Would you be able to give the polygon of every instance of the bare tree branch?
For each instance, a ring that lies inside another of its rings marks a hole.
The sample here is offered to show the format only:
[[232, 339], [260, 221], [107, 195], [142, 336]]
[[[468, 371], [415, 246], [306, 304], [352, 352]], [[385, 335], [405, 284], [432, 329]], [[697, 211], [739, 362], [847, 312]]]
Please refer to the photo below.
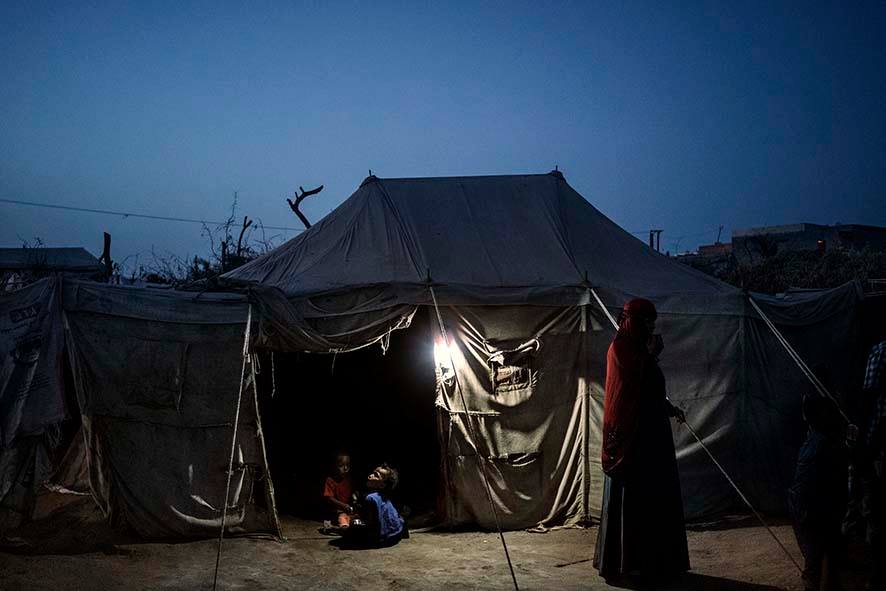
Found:
[[248, 219], [248, 216], [244, 216], [243, 223], [239, 236], [237, 244], [236, 255], [238, 257], [242, 256], [242, 242], [244, 234], [248, 228], [252, 225], [253, 221]]
[[287, 202], [292, 210], [299, 218], [307, 229], [311, 227], [311, 225], [309, 221], [299, 209], [300, 204], [305, 198], [318, 193], [323, 190], [324, 185], [321, 185], [313, 190], [306, 191], [300, 186], [299, 188], [300, 194], [295, 194], [295, 202], [287, 198]]

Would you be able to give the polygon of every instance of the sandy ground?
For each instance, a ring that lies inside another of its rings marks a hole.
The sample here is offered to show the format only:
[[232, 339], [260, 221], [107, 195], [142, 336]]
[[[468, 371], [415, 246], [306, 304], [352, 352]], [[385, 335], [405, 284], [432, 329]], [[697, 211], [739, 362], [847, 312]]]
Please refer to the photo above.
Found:
[[[419, 531], [393, 548], [370, 550], [342, 550], [331, 544], [332, 538], [318, 534], [318, 523], [284, 517], [285, 542], [252, 538], [226, 539], [223, 544], [217, 588], [230, 590], [327, 589], [451, 590], [468, 589], [514, 589], [500, 540], [496, 533]], [[58, 511], [8, 536], [0, 547], [0, 590], [17, 590], [212, 589], [218, 540], [177, 543], [146, 543], [124, 537], [105, 526], [90, 501], [86, 500], [73, 510]], [[798, 590], [803, 588], [796, 570], [762, 526], [688, 532], [692, 572], [665, 589]], [[544, 590], [613, 589], [597, 576], [588, 559], [593, 553], [596, 529], [559, 529], [548, 533], [510, 532], [504, 533], [520, 590]], [[789, 526], [777, 525], [774, 531], [798, 560], [800, 555]], [[846, 591], [860, 587], [850, 580]]]

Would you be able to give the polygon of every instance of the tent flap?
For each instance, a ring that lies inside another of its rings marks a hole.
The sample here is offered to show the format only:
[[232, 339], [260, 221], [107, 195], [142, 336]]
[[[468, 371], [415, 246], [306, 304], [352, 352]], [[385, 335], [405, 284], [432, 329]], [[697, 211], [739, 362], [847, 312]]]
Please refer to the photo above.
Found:
[[451, 340], [448, 347], [457, 378], [449, 383], [439, 382], [437, 403], [444, 418], [444, 451], [452, 493], [449, 518], [455, 523], [475, 522], [485, 527], [496, 527], [483, 479], [484, 466], [495, 508], [502, 526], [509, 529], [545, 524], [575, 524], [583, 517], [584, 456], [586, 449], [582, 428], [584, 383], [602, 378], [599, 370], [587, 376], [587, 334], [578, 331], [581, 309], [500, 307], [495, 309], [445, 308], [441, 314]]
[[[145, 537], [199, 537], [217, 534], [221, 519], [235, 414], [240, 387], [243, 339], [247, 305], [241, 297], [236, 314], [232, 314], [227, 301], [158, 294], [143, 290], [132, 300], [122, 296], [133, 291], [128, 289], [88, 286], [88, 291], [98, 298], [75, 298], [65, 303], [69, 329], [68, 347], [83, 420], [83, 428], [92, 494], [113, 523], [126, 525]], [[228, 513], [227, 528], [230, 532], [274, 532], [272, 518], [263, 504], [264, 466], [257, 436], [253, 390], [244, 383]], [[95, 302], [106, 302], [102, 312], [95, 313]], [[156, 306], [146, 305], [155, 297]], [[227, 309], [211, 310], [216, 305]]]
[[70, 416], [65, 402], [62, 353], [64, 336], [61, 315], [60, 281], [54, 276], [34, 283], [18, 291], [0, 296], [0, 532], [13, 527], [30, 518], [35, 496], [43, 482], [51, 473], [51, 460], [59, 443], [58, 426]]

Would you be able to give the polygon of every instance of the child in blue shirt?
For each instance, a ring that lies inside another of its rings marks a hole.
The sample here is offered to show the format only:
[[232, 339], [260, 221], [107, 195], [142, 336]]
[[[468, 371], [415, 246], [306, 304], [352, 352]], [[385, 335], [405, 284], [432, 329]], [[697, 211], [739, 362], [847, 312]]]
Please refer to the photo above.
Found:
[[362, 547], [376, 547], [391, 546], [407, 535], [403, 519], [391, 500], [390, 495], [399, 483], [399, 475], [396, 469], [383, 463], [374, 469], [368, 477], [365, 485], [368, 491], [359, 507], [359, 518], [351, 520], [351, 527], [346, 530], [344, 544]]

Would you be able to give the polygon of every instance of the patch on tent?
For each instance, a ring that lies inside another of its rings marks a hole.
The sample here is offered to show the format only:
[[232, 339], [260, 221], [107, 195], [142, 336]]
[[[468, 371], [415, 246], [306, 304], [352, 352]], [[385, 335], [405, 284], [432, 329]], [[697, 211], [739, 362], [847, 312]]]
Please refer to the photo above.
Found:
[[[126, 403], [147, 408], [179, 410], [185, 378], [188, 344], [179, 342], [164, 342], [141, 339], [127, 339], [124, 346], [125, 350], [124, 357], [131, 361], [138, 360], [139, 367], [150, 367], [154, 376], [151, 380], [140, 379], [137, 373], [124, 373], [119, 377], [126, 382], [121, 393]], [[131, 374], [133, 379], [126, 379]]]
[[535, 367], [534, 356], [540, 346], [539, 342], [534, 339], [528, 343], [525, 343], [516, 349], [495, 351], [488, 359], [489, 374], [492, 387], [492, 392], [499, 404], [511, 407], [519, 405], [532, 397], [538, 380], [538, 372]]

